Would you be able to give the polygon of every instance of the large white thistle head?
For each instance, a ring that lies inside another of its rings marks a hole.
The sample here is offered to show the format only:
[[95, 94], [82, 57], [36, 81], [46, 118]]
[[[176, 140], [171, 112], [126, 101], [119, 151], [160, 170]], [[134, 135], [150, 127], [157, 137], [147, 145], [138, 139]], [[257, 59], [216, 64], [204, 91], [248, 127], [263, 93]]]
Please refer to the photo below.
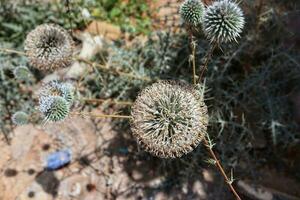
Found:
[[27, 55], [32, 66], [38, 69], [46, 71], [47, 70], [54, 70], [58, 68], [66, 67], [70, 64], [72, 60], [73, 48], [73, 41], [71, 37], [66, 30], [56, 25], [52, 24], [43, 24], [38, 26], [27, 35], [25, 42], [25, 51]]
[[209, 40], [219, 43], [233, 41], [237, 41], [237, 39], [240, 35], [243, 29], [245, 22], [243, 13], [239, 6], [234, 2], [230, 0], [220, 0], [215, 2], [211, 5], [207, 7], [204, 13], [203, 26], [205, 32]]
[[172, 158], [181, 156], [192, 151], [200, 142], [206, 133], [208, 120], [207, 109], [202, 96], [191, 86], [174, 82], [160, 81], [144, 89], [137, 98], [132, 108], [132, 116], [133, 118], [131, 126], [133, 134], [139, 143], [141, 145], [149, 152], [157, 156], [165, 158]]
[[204, 10], [205, 9], [203, 3], [200, 1], [202, 0], [186, 0], [181, 4], [179, 12], [181, 17], [185, 24], [193, 26], [196, 26], [202, 23]]

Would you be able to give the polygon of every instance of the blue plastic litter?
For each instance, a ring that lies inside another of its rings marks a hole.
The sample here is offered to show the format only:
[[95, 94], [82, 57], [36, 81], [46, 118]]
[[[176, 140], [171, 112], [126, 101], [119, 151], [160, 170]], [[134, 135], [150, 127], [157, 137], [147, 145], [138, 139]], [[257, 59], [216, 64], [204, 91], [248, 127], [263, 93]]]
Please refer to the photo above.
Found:
[[49, 170], [55, 170], [60, 168], [64, 166], [69, 163], [70, 163], [71, 159], [71, 151], [69, 150], [63, 150], [61, 151], [55, 152], [48, 155], [46, 161], [46, 166], [45, 168]]

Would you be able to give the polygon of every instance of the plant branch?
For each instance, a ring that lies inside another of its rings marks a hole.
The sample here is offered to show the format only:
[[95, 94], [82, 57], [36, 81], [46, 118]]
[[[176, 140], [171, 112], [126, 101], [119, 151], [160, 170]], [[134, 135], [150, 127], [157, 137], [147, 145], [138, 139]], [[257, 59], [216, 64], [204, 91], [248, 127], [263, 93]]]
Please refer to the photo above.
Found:
[[204, 61], [204, 65], [202, 65], [202, 69], [199, 77], [199, 80], [200, 82], [204, 73], [207, 69], [208, 64], [210, 59], [212, 56], [213, 52], [217, 45], [217, 42], [213, 42], [213, 43], [210, 48], [210, 49], [207, 53], [204, 58], [205, 59]]
[[83, 98], [82, 100], [87, 102], [96, 103], [109, 103], [119, 105], [127, 105], [129, 106], [133, 104], [132, 102], [126, 101], [117, 101], [113, 99], [95, 99]]
[[193, 78], [193, 83], [195, 86], [197, 82], [196, 73], [196, 60], [195, 56], [196, 57], [195, 53], [196, 49], [196, 41], [194, 39], [193, 35], [190, 36], [192, 52], [191, 58], [192, 62]]
[[121, 72], [120, 70], [112, 68], [106, 67], [103, 65], [96, 63], [90, 61], [82, 58], [76, 58], [77, 61], [86, 63], [87, 64], [93, 67], [98, 67], [98, 68], [103, 70], [109, 73], [121, 76], [123, 76], [134, 79], [137, 79], [149, 82], [153, 80], [152, 79], [148, 77], [144, 76], [136, 76], [136, 75], [124, 72]]
[[112, 118], [127, 119], [132, 119], [132, 117], [131, 116], [123, 115], [107, 114], [100, 114], [89, 112], [74, 112], [71, 114], [78, 115], [82, 115], [98, 118]]
[[220, 162], [217, 158], [213, 150], [213, 145], [210, 140], [206, 139], [206, 137], [204, 137], [203, 141], [208, 150], [208, 151], [210, 155], [214, 161], [215, 166], [216, 166], [224, 178], [226, 183], [227, 183], [230, 189], [234, 195], [237, 200], [241, 200], [241, 199], [235, 189], [232, 184], [232, 180], [229, 179], [226, 174]]
[[13, 53], [21, 55], [26, 55], [26, 53], [21, 51], [10, 49], [4, 48], [0, 48], [0, 51], [7, 53]]

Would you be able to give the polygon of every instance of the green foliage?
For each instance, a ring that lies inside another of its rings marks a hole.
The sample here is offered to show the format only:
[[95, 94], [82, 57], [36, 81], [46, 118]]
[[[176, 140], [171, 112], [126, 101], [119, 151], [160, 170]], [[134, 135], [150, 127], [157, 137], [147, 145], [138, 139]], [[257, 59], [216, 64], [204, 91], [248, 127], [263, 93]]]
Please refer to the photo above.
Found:
[[[16, 81], [14, 76], [12, 73], [13, 69], [9, 66], [15, 62], [13, 58], [9, 60], [14, 62], [9, 62], [7, 67], [0, 67], [0, 88], [1, 86], [0, 95], [0, 130], [3, 134], [7, 135], [12, 131], [13, 122], [11, 119], [14, 113], [19, 112], [17, 111], [22, 110], [27, 113], [33, 113], [35, 105], [33, 99], [27, 97], [32, 97], [32, 89], [29, 85], [25, 85]], [[20, 57], [22, 58], [16, 59], [21, 63], [24, 58]], [[37, 121], [32, 120], [33, 123]], [[1, 55], [0, 53], [0, 58], [2, 58]]]
[[79, 7], [75, 7], [69, 12], [67, 12], [67, 7], [62, 3], [50, 3], [40, 2], [24, 4], [16, 4], [16, 6], [9, 1], [0, 6], [0, 43], [5, 42], [13, 42], [15, 47], [22, 46], [26, 35], [29, 31], [34, 29], [37, 25], [47, 23], [52, 23], [60, 25], [67, 29], [76, 27], [80, 27], [84, 25], [84, 21], [81, 16], [81, 11], [80, 13]]
[[[132, 46], [128, 47], [121, 47], [115, 44], [106, 46], [105, 48], [108, 52], [102, 52], [102, 54], [95, 57], [93, 61], [99, 63], [109, 63], [110, 68], [120, 70], [120, 71], [132, 74], [137, 77], [148, 77], [152, 79], [150, 82], [156, 81], [158, 79], [170, 79], [175, 76], [177, 76], [181, 79], [189, 80], [190, 75], [190, 71], [187, 71], [184, 65], [187, 60], [180, 52], [186, 52], [188, 45], [183, 43], [187, 41], [179, 35], [172, 35], [171, 33], [161, 32], [154, 32], [145, 43], [140, 43], [140, 41], [133, 42]], [[94, 73], [90, 73], [82, 82], [87, 88], [83, 95], [93, 98], [109, 98], [122, 99], [126, 100], [135, 98], [137, 92], [146, 86], [149, 82], [133, 78], [128, 78], [123, 76], [119, 76], [103, 73], [101, 69], [94, 67]], [[174, 46], [180, 47], [174, 49]]]
[[150, 14], [147, 2], [143, 0], [132, 0], [128, 1], [116, 0], [106, 0], [102, 1], [94, 0], [88, 1], [90, 2], [83, 1], [82, 6], [87, 8], [91, 13], [92, 17], [96, 19], [101, 19], [119, 25], [125, 31], [134, 34], [145, 33], [143, 34], [149, 33], [151, 26], [151, 12]]

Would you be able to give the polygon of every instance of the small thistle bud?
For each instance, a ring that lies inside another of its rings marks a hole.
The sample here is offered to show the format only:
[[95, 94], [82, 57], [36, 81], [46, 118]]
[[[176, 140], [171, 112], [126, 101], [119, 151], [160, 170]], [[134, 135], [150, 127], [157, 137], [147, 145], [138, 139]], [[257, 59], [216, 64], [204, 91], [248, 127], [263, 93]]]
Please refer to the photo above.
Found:
[[71, 84], [67, 83], [61, 83], [57, 81], [52, 81], [48, 83], [44, 85], [43, 85], [42, 89], [40, 93], [40, 96], [60, 96], [62, 97], [71, 105], [74, 99], [74, 88]]
[[181, 4], [179, 12], [183, 21], [184, 21], [187, 25], [196, 26], [202, 23], [203, 20], [204, 6], [201, 0], [186, 0]]
[[244, 15], [242, 11], [237, 4], [228, 0], [221, 0], [215, 2], [211, 5], [207, 7], [206, 11], [204, 13], [204, 18], [203, 23], [204, 31], [209, 39], [213, 42], [221, 43], [224, 42], [233, 41], [237, 41], [238, 36], [239, 38], [245, 23], [244, 19]]
[[14, 113], [12, 117], [11, 118], [12, 122], [17, 125], [23, 125], [28, 123], [29, 117], [27, 113], [21, 111], [17, 111], [19, 112]]
[[45, 118], [46, 121], [50, 121], [55, 122], [64, 120], [68, 115], [69, 113], [69, 104], [63, 97], [59, 96], [44, 96], [39, 98], [39, 110], [44, 114]]
[[133, 119], [131, 125], [133, 136], [137, 138], [138, 142], [149, 152], [159, 157], [168, 158], [180, 157], [184, 154], [191, 152], [200, 142], [206, 133], [208, 120], [207, 109], [202, 97], [195, 89], [190, 86], [173, 82], [162, 81], [145, 88], [137, 98], [132, 108], [132, 115]]
[[14, 75], [16, 79], [23, 81], [28, 80], [30, 78], [31, 74], [30, 70], [27, 67], [23, 66], [19, 66], [15, 68], [13, 72]]
[[25, 42], [25, 51], [27, 55], [32, 66], [38, 69], [46, 71], [47, 70], [54, 70], [62, 67], [66, 67], [70, 64], [72, 60], [73, 48], [73, 41], [71, 37], [66, 30], [56, 25], [52, 24], [44, 24], [38, 26], [27, 35]]

